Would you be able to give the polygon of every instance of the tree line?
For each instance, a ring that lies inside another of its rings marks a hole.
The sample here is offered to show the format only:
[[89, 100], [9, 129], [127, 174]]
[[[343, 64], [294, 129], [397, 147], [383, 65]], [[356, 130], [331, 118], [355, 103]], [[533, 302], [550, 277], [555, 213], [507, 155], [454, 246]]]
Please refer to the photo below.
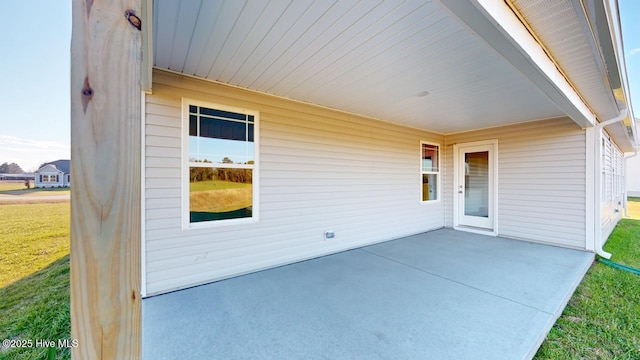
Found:
[[0, 173], [9, 174], [23, 174], [24, 172], [23, 170], [18, 164], [14, 163], [8, 163], [6, 162], [0, 165]]
[[[190, 181], [193, 182], [217, 180], [241, 183], [252, 183], [252, 169], [224, 168], [200, 167], [190, 167]], [[221, 163], [226, 164], [234, 163], [226, 156]], [[196, 161], [194, 162], [211, 163], [211, 161], [207, 160]], [[247, 163], [249, 164], [253, 164], [253, 160]]]

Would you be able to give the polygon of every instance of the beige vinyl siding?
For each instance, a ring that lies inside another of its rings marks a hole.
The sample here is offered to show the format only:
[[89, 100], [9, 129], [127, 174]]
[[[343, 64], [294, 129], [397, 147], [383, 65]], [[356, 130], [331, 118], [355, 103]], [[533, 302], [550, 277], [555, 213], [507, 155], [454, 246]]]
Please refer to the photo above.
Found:
[[[449, 135], [445, 137], [446, 147], [446, 174], [453, 174], [453, 144], [461, 144], [467, 142], [498, 139], [498, 200], [497, 205], [498, 227], [498, 235], [508, 237], [577, 248], [585, 248], [585, 173], [586, 156], [585, 151], [585, 132], [567, 118], [533, 122]], [[453, 227], [453, 176], [447, 176], [444, 186], [445, 194], [446, 226]]]
[[623, 162], [624, 155], [615, 143], [606, 132], [603, 132], [604, 147], [602, 157], [602, 167], [601, 171], [603, 188], [602, 191], [601, 216], [601, 220], [602, 240], [606, 241], [618, 222], [622, 217], [624, 209], [624, 195], [622, 181], [621, 177], [624, 172]]
[[[315, 106], [159, 71], [154, 71], [153, 94], [146, 97], [145, 223], [147, 296], [275, 266], [434, 229], [444, 226], [444, 205], [442, 201], [424, 204], [420, 203], [420, 141], [443, 144], [443, 136]], [[181, 226], [181, 97], [260, 111], [259, 168], [260, 183], [259, 192], [260, 206], [258, 223], [183, 230]], [[323, 235], [328, 229], [336, 233], [335, 239], [325, 240]]]

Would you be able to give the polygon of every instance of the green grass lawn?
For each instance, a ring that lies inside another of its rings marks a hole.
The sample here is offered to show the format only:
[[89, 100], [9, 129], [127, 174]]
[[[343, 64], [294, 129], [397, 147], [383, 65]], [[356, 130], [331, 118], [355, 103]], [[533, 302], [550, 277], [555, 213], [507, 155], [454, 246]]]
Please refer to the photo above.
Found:
[[[640, 359], [640, 276], [619, 270], [598, 262], [593, 264], [563, 313], [551, 330], [547, 338], [536, 355], [535, 359]], [[613, 254], [611, 260], [640, 269], [640, 220], [630, 219], [622, 219], [605, 245], [605, 250]]]
[[4, 196], [42, 196], [61, 195], [70, 194], [70, 188], [35, 188], [27, 189], [23, 187], [21, 188], [8, 189], [2, 190], [0, 188], [0, 198]]
[[[70, 211], [69, 203], [0, 205], [0, 273], [0, 339], [30, 340], [41, 339], [57, 341], [57, 339], [70, 339], [69, 284], [69, 227]], [[47, 359], [49, 348], [35, 348], [35, 342], [32, 347], [24, 349], [0, 349], [0, 359]], [[70, 359], [70, 351], [65, 348], [51, 350], [56, 359]]]
[[70, 205], [68, 201], [64, 203], [27, 204], [0, 205], [0, 255], [0, 288], [15, 280], [19, 279], [45, 267], [52, 262], [68, 254], [70, 247]]
[[[202, 221], [225, 217], [218, 217], [215, 214], [229, 213], [248, 208], [252, 206], [252, 184], [226, 181], [212, 180], [210, 181], [190, 182], [190, 190], [189, 203], [192, 220], [201, 216]], [[230, 215], [230, 218], [241, 217], [245, 217], [241, 214], [239, 215]], [[200, 212], [200, 216], [195, 214]], [[209, 217], [210, 214], [215, 217]]]
[[26, 189], [24, 182], [17, 182], [13, 181], [9, 182], [5, 181], [1, 181], [0, 184], [0, 192], [4, 191], [17, 190]]

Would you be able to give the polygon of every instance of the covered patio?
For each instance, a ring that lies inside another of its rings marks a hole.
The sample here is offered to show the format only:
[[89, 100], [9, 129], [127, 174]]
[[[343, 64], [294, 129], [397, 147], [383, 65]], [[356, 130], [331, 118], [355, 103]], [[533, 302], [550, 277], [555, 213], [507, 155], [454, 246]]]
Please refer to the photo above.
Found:
[[593, 261], [594, 253], [445, 229], [420, 234], [145, 299], [142, 303], [143, 359], [211, 358], [220, 359], [527, 359], [533, 356]]

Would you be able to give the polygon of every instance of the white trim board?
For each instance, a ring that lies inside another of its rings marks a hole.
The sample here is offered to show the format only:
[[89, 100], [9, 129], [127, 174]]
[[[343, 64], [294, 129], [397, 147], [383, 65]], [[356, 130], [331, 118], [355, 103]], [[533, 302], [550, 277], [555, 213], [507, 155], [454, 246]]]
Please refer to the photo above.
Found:
[[140, 237], [141, 245], [140, 249], [141, 267], [141, 297], [143, 298], [147, 297], [146, 280], [146, 94], [143, 90], [141, 93], [141, 163], [140, 185], [141, 187], [140, 192], [141, 200], [140, 213], [141, 218], [140, 221]]

